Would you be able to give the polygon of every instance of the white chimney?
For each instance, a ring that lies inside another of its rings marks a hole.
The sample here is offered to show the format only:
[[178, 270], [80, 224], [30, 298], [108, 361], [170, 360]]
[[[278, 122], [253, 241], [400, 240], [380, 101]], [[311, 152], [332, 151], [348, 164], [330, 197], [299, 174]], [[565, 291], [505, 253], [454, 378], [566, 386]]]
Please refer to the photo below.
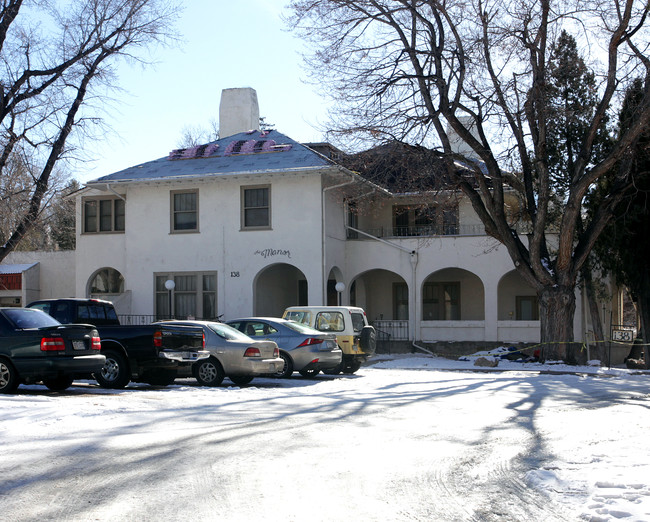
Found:
[[238, 133], [259, 129], [259, 118], [260, 120], [259, 108], [256, 91], [251, 88], [248, 87], [244, 88], [231, 88], [222, 90], [219, 110], [219, 135], [221, 139]]
[[[447, 130], [447, 134], [449, 139], [452, 152], [462, 155], [468, 158], [478, 159], [478, 156], [465, 141], [461, 139], [454, 129], [448, 123]], [[472, 117], [466, 116], [462, 116], [458, 118], [463, 125], [470, 130], [470, 133], [478, 140], [480, 139], [478, 133], [476, 125]]]

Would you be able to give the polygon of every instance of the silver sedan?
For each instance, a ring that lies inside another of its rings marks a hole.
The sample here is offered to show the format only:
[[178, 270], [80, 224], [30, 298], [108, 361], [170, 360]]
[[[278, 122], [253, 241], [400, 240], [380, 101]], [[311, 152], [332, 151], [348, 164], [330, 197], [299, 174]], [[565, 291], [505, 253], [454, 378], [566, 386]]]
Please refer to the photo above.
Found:
[[[218, 386], [226, 376], [234, 383], [239, 385], [250, 383], [255, 376], [266, 375], [274, 375], [284, 367], [284, 360], [279, 357], [279, 350], [277, 344], [270, 340], [255, 340], [226, 324], [208, 321], [188, 320], [164, 321], [176, 324], [202, 327], [205, 335], [205, 349], [210, 352], [210, 357], [192, 364], [191, 373], [202, 386]], [[190, 374], [189, 369], [178, 373], [182, 377], [184, 373]]]
[[342, 357], [342, 352], [339, 348], [334, 334], [321, 332], [312, 328], [299, 323], [278, 318], [256, 317], [238, 319], [226, 322], [253, 339], [261, 339], [274, 341], [280, 347], [280, 356], [284, 362], [283, 367], [276, 373], [276, 377], [289, 378], [295, 370], [305, 377], [313, 377], [323, 370], [335, 368], [340, 364]]

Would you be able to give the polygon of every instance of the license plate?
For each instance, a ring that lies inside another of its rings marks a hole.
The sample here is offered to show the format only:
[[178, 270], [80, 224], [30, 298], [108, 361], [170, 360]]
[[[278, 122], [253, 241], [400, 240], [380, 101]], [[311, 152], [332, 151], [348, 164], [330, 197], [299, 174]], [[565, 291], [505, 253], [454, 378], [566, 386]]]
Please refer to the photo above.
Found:
[[85, 342], [81, 340], [73, 340], [72, 343], [73, 349], [76, 350], [85, 350], [86, 348]]

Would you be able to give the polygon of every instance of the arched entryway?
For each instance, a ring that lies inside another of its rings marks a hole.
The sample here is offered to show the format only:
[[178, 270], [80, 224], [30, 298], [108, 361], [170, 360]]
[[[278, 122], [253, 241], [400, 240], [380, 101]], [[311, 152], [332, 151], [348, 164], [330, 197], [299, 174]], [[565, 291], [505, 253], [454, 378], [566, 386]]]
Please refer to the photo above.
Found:
[[301, 270], [292, 265], [282, 263], [269, 266], [258, 273], [253, 283], [254, 305], [254, 316], [280, 317], [286, 307], [297, 305], [307, 305], [308, 293], [307, 279]]

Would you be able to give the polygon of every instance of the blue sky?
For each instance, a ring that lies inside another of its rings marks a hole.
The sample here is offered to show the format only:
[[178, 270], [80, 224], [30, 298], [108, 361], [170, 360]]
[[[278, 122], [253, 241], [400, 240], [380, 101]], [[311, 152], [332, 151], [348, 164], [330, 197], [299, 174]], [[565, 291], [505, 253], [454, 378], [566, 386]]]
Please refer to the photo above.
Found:
[[284, 0], [253, 0], [226, 2], [222, 0], [194, 0], [187, 3], [177, 27], [184, 41], [178, 47], [157, 49], [152, 58], [158, 63], [143, 68], [139, 65], [122, 63], [119, 67], [117, 84], [124, 91], [114, 95], [114, 101], [108, 105], [105, 121], [111, 130], [97, 142], [86, 142], [86, 155], [93, 160], [76, 166], [73, 176], [83, 182], [135, 165], [164, 156], [179, 145], [184, 127], [191, 126], [209, 127], [210, 119], [218, 120], [219, 101], [222, 88], [253, 87], [257, 92], [261, 115], [278, 130], [298, 141], [321, 141], [325, 138], [319, 128], [326, 120], [326, 100], [318, 96], [313, 86], [302, 81], [307, 77], [299, 55], [305, 44], [287, 30], [280, 17]]

